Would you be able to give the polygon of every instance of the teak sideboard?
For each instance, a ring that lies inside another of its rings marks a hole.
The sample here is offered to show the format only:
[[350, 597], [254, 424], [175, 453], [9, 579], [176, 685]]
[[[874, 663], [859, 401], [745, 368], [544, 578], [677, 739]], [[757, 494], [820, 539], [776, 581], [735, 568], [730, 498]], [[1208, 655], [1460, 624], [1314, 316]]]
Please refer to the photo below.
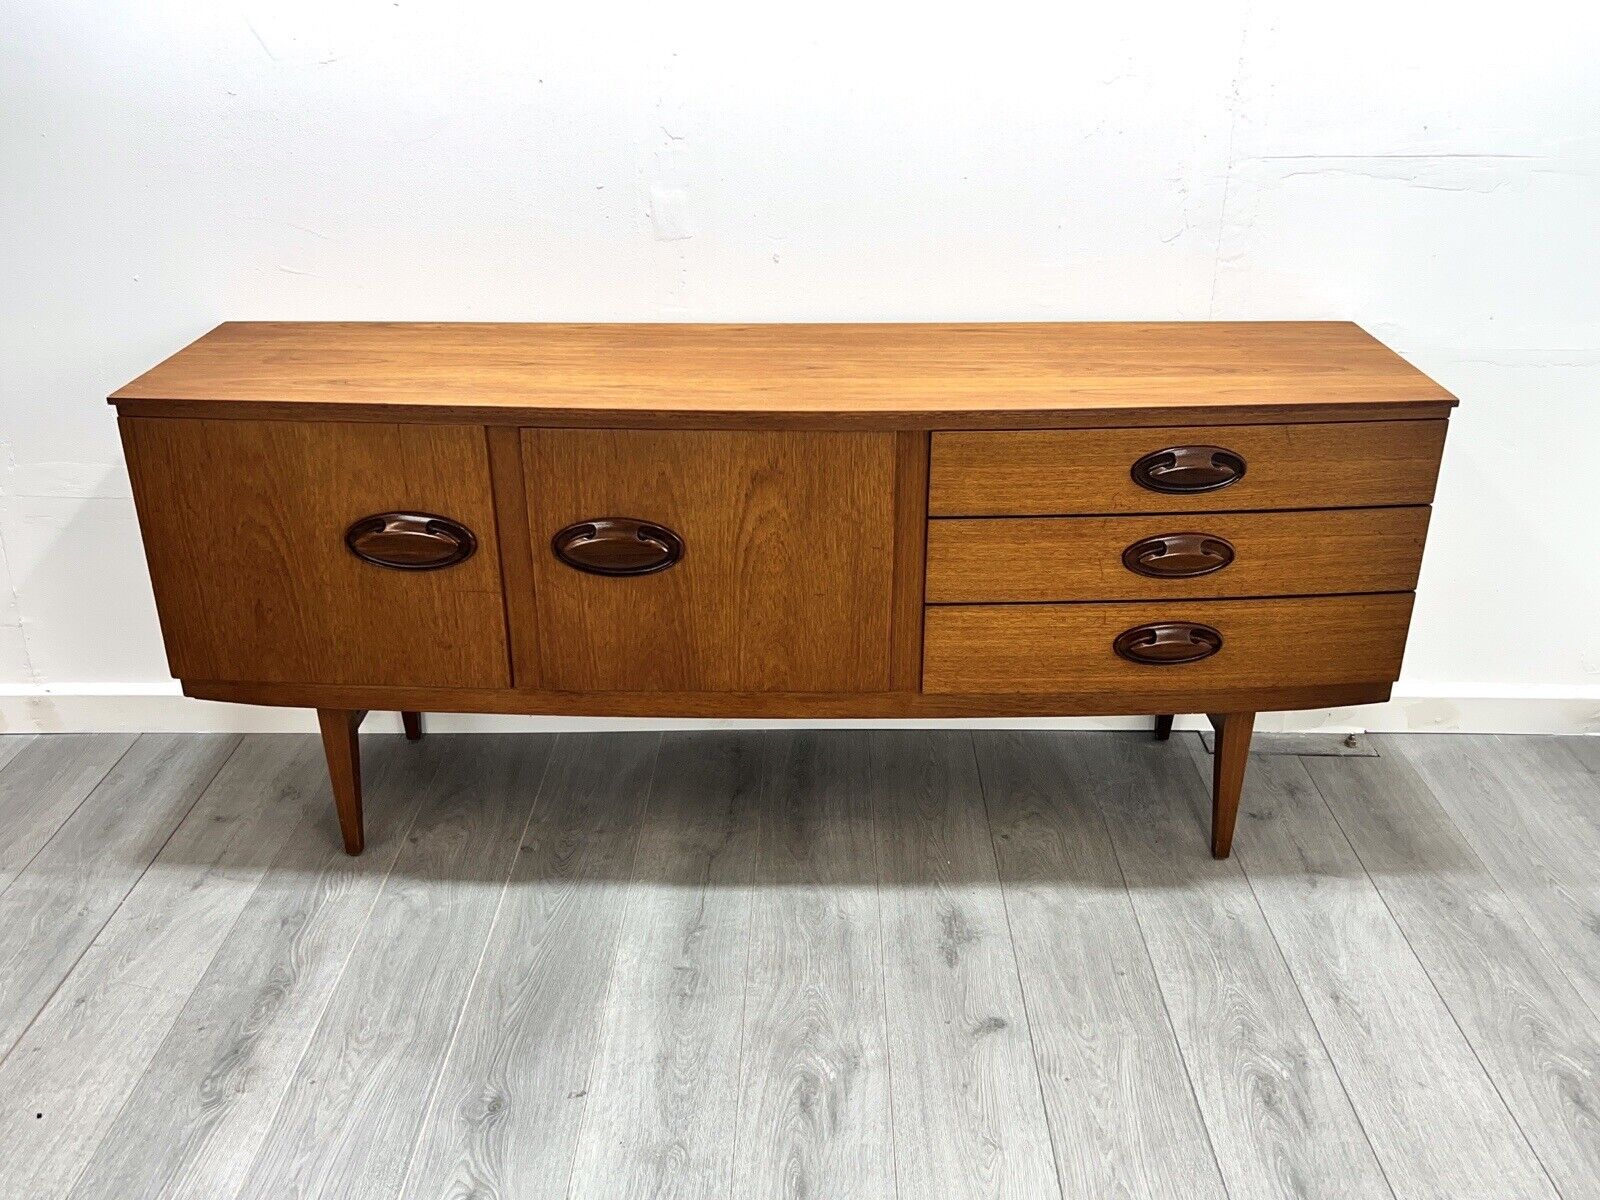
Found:
[[368, 709], [400, 710], [414, 738], [424, 711], [719, 717], [915, 717], [1154, 714], [1162, 737], [1175, 713], [1207, 713], [1216, 729], [1211, 852], [1228, 855], [1255, 713], [1385, 701], [1400, 667], [1452, 396], [1353, 324], [1321, 323], [822, 325], [226, 323], [114, 394], [171, 670], [191, 697], [317, 709], [346, 849], [363, 847], [357, 726]]

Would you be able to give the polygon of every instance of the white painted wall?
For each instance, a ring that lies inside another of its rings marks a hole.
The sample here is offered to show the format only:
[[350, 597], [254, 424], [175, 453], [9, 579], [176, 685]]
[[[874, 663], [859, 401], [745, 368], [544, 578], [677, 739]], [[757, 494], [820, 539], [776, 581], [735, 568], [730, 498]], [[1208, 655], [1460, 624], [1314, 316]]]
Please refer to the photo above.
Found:
[[504, 5], [412, 0], [152, 3], [0, 0], [0, 548], [0, 717], [9, 728], [176, 727], [267, 719], [172, 698], [107, 392], [225, 318], [714, 320], [1354, 318], [1460, 395], [1402, 685], [1403, 705], [1305, 720], [1364, 726], [1600, 728], [1600, 503], [1600, 22], [1591, 6], [1536, 3], [1449, 9], [1424, 4], [925, 5]]

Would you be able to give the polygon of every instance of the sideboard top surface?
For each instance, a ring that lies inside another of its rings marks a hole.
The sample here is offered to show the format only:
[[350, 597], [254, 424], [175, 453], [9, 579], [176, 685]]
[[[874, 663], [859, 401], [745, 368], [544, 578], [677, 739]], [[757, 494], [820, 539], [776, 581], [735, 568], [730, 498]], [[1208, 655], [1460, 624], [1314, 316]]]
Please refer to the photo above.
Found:
[[869, 428], [976, 428], [1026, 424], [1151, 424], [1197, 418], [1270, 421], [1442, 416], [1455, 398], [1359, 327], [1349, 322], [884, 324], [526, 324], [229, 322], [218, 327], [109, 397], [127, 415], [472, 421], [543, 424], [725, 425], [808, 424]]

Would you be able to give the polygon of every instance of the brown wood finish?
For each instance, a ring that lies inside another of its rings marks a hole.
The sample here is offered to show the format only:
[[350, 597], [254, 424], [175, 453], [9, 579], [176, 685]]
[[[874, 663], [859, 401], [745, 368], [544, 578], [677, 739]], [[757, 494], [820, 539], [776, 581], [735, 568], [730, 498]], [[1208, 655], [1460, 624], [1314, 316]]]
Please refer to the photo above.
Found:
[[530, 539], [526, 484], [523, 473], [521, 432], [515, 428], [495, 427], [486, 430], [487, 444], [501, 553], [502, 588], [512, 676], [515, 686], [528, 689], [540, 687], [539, 657], [536, 630], [540, 628], [533, 570], [534, 547]]
[[[123, 418], [120, 425], [173, 675], [183, 677], [338, 683], [509, 686], [494, 511], [481, 431], [470, 427]], [[358, 560], [345, 545], [346, 528], [359, 517], [405, 508], [444, 514], [470, 527], [480, 543], [471, 559], [438, 571], [393, 570]]]
[[[1009, 516], [1128, 513], [1175, 513], [1428, 504], [1432, 498], [1447, 421], [1380, 421], [1268, 426], [1250, 425], [989, 433], [936, 432], [932, 437], [929, 510], [932, 516]], [[1134, 462], [1155, 451], [1190, 444], [1216, 445], [1238, 452], [1247, 462], [1243, 479], [1220, 490], [1188, 494], [1159, 493], [1136, 485], [1130, 474]]]
[[1083, 422], [1133, 424], [1205, 410], [1206, 420], [1303, 420], [1336, 406], [1340, 417], [1439, 414], [1455, 401], [1447, 391], [1353, 324], [1341, 322], [1115, 324], [593, 325], [329, 323], [226, 323], [112, 395], [126, 413], [352, 419], [356, 416], [541, 425], [810, 427], [879, 429], [1047, 426]]
[[1193, 324], [847, 326], [226, 324], [115, 394], [170, 661], [190, 697], [317, 708], [346, 850], [362, 848], [358, 727], [366, 709], [400, 710], [407, 738], [422, 737], [422, 711], [700, 717], [912, 718], [1210, 712], [1218, 729], [1212, 852], [1227, 854], [1256, 711], [1381, 702], [1397, 676], [1451, 395], [1349, 323]]
[[[1191, 695], [1210, 687], [1235, 689], [1264, 688], [1289, 680], [1306, 686], [1393, 680], [1398, 675], [1412, 602], [1410, 593], [1292, 599], [1180, 601], [929, 607], [925, 621], [924, 690], [932, 693], [1056, 692], [1064, 679], [1086, 689], [1123, 687], [1148, 694], [1166, 688]], [[1196, 662], [1155, 666], [1129, 662], [1112, 651], [1112, 641], [1125, 630], [1151, 622], [1194, 622], [1215, 628], [1223, 637], [1222, 651]], [[1154, 711], [1194, 710], [1175, 702]]]
[[817, 719], [903, 719], [973, 717], [1028, 717], [1149, 714], [1170, 710], [1201, 713], [1209, 708], [1270, 711], [1380, 703], [1390, 698], [1389, 682], [1234, 687], [1203, 685], [1186, 692], [1167, 682], [1155, 687], [1100, 687], [1071, 692], [962, 694], [874, 692], [852, 693], [718, 692], [551, 692], [502, 689], [397, 688], [184, 680], [183, 694], [200, 699], [304, 708], [333, 707], [558, 716]]
[[1210, 713], [1209, 719], [1216, 732], [1213, 765], [1211, 851], [1214, 858], [1224, 859], [1230, 856], [1255, 717], [1255, 712]]
[[923, 609], [926, 579], [927, 523], [926, 508], [929, 439], [926, 433], [912, 432], [897, 434], [896, 450], [897, 458], [892, 632], [890, 690], [912, 692], [920, 689]]
[[359, 727], [366, 715], [366, 710], [320, 708], [317, 713], [335, 805], [345, 850], [349, 855], [359, 855], [364, 847], [360, 753], [358, 735]]
[[[556, 691], [883, 691], [891, 688], [891, 628], [895, 571], [897, 438], [887, 434], [713, 431], [527, 430], [522, 437], [539, 626], [513, 636], [537, 636], [541, 684]], [[686, 544], [681, 562], [651, 575], [615, 579], [583, 573], [559, 561], [549, 547], [552, 536], [570, 524], [607, 516], [639, 518], [671, 528]]]
[[[1417, 507], [1254, 513], [1231, 512], [1164, 516], [938, 519], [928, 523], [927, 602], [943, 604], [1268, 596], [1407, 591], [1415, 587], [1431, 510]], [[1145, 538], [1196, 531], [1226, 541], [1234, 550], [1232, 563], [1194, 578], [1159, 578], [1138, 574], [1123, 564], [1123, 551]]]

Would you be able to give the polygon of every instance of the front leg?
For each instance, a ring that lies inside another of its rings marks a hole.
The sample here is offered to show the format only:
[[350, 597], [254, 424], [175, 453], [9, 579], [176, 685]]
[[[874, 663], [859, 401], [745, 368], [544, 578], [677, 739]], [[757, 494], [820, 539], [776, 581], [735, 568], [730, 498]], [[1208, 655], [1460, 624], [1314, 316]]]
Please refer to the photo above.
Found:
[[1256, 713], [1238, 713], [1208, 714], [1216, 733], [1213, 760], [1213, 780], [1211, 850], [1214, 858], [1225, 859], [1230, 853]]
[[364, 844], [359, 743], [358, 729], [367, 712], [363, 710], [318, 709], [317, 712], [335, 804], [346, 852], [351, 855], [361, 854]]

